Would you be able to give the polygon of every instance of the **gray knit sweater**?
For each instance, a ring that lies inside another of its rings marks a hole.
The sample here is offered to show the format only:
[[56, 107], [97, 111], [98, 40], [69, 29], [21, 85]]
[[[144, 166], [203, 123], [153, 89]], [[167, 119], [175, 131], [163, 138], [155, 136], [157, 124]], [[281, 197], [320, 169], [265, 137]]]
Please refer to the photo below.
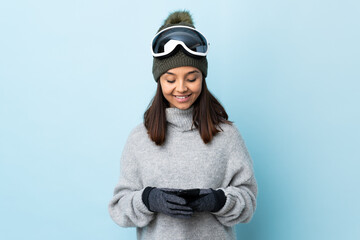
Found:
[[[166, 140], [163, 146], [158, 146], [150, 140], [145, 127], [142, 123], [135, 127], [129, 135], [121, 156], [121, 164], [120, 179], [114, 190], [114, 194], [109, 204], [109, 211], [111, 218], [121, 227], [137, 227], [137, 239], [167, 240], [212, 239], [220, 240], [225, 239], [235, 239], [234, 224], [249, 222], [253, 215], [256, 207], [257, 185], [255, 178], [251, 159], [241, 135], [235, 125], [221, 124], [223, 131], [217, 134], [210, 143], [204, 144], [198, 131], [192, 124], [192, 117], [193, 107], [185, 110], [174, 108], [166, 108], [166, 115], [168, 126]], [[193, 217], [189, 219], [180, 219], [149, 211], [142, 201], [142, 191], [148, 186], [166, 188], [188, 189], [193, 188], [204, 188], [223, 189], [227, 198], [224, 207], [217, 212], [194, 213]]]

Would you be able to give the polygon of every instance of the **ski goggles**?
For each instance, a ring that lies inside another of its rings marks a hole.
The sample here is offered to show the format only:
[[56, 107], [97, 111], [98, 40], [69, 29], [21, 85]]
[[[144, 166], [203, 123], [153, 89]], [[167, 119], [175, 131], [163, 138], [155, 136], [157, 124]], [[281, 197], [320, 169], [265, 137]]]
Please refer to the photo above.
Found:
[[155, 57], [163, 57], [168, 55], [173, 52], [176, 47], [180, 45], [189, 53], [195, 56], [206, 56], [209, 48], [209, 44], [203, 34], [202, 34], [194, 28], [186, 26], [171, 26], [161, 31], [155, 35], [152, 41], [151, 47], [152, 55]]

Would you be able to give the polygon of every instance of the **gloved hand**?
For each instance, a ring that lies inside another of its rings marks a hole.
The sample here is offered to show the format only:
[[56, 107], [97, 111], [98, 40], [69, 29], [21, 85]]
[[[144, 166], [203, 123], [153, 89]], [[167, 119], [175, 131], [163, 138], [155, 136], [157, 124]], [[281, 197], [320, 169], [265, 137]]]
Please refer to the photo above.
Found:
[[183, 198], [170, 193], [165, 192], [163, 189], [159, 188], [152, 187], [148, 187], [143, 190], [142, 199], [144, 203], [150, 211], [154, 212], [163, 213], [170, 216], [177, 218], [190, 218], [193, 213], [192, 207], [186, 206], [187, 201]]
[[185, 199], [187, 203], [189, 203], [195, 200], [199, 197], [200, 189], [175, 189], [166, 188], [162, 189], [164, 192], [172, 194], [180, 197]]
[[220, 210], [225, 204], [226, 200], [226, 197], [224, 191], [220, 189], [218, 190], [214, 190], [210, 188], [211, 189], [200, 189], [199, 196], [197, 199], [187, 204], [187, 206], [191, 207], [194, 211], [199, 212], [216, 212]]

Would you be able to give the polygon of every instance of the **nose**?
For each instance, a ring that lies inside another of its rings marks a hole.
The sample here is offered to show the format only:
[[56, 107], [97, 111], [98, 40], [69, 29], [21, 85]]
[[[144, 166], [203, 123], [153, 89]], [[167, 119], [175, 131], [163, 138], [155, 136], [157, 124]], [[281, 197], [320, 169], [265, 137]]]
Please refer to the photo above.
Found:
[[182, 93], [187, 91], [187, 89], [186, 82], [183, 80], [179, 80], [181, 81], [178, 81], [177, 87], [177, 91]]

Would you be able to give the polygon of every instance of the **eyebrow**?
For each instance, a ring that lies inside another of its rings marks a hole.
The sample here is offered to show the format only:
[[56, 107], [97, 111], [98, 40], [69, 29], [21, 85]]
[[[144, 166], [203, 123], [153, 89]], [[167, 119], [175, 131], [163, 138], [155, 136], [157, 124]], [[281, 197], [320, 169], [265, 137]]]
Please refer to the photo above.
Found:
[[[191, 71], [185, 74], [186, 75], [188, 75], [194, 73], [199, 73], [199, 71], [195, 70], [193, 71]], [[175, 75], [177, 75], [171, 72], [168, 71], [164, 73], [167, 73], [165, 74]]]

